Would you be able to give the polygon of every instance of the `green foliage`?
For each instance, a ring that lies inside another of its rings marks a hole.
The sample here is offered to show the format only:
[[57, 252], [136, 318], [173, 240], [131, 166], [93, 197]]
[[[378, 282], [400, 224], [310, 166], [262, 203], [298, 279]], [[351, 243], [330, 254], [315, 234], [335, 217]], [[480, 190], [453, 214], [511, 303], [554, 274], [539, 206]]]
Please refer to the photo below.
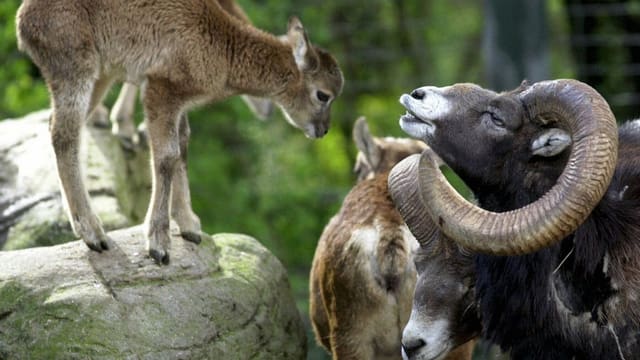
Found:
[[48, 102], [48, 92], [34, 65], [17, 49], [15, 31], [15, 12], [20, 3], [20, 0], [6, 0], [0, 3], [0, 65], [0, 85], [0, 119], [18, 116], [35, 109], [46, 107]]

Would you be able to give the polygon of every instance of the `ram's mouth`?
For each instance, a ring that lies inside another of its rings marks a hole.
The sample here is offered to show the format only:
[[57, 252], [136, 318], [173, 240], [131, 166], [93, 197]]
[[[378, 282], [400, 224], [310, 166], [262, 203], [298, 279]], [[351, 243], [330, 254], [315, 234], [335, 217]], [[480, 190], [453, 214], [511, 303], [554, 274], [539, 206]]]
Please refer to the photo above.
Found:
[[406, 113], [400, 117], [399, 123], [402, 130], [412, 137], [417, 139], [424, 140], [429, 137], [434, 133], [435, 129], [435, 125], [431, 121], [423, 119], [418, 116], [409, 109]]
[[421, 118], [410, 110], [408, 110], [405, 114], [400, 117], [401, 122], [412, 123], [417, 123], [429, 126], [430, 127], [435, 127], [435, 125], [431, 121], [424, 119]]
[[400, 117], [400, 127], [409, 135], [415, 138], [423, 140], [434, 133], [435, 129], [435, 124], [430, 120], [425, 118], [425, 116], [420, 116], [419, 114], [424, 112], [424, 109], [421, 109], [422, 103], [416, 100], [407, 94], [403, 94], [400, 98], [399, 101], [407, 111], [405, 114]]

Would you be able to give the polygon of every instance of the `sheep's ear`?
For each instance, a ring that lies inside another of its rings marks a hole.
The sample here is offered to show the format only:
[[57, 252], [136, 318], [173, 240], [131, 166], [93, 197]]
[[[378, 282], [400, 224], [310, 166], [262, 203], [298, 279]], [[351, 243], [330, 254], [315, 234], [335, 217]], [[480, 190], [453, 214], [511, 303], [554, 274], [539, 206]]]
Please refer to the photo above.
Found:
[[317, 63], [317, 59], [314, 51], [308, 39], [308, 37], [300, 20], [296, 17], [291, 17], [289, 21], [288, 28], [287, 37], [290, 44], [291, 45], [294, 58], [297, 65], [300, 70], [307, 70], [315, 68]]
[[370, 132], [365, 117], [360, 117], [355, 121], [353, 132], [353, 138], [357, 148], [362, 153], [371, 170], [375, 170], [381, 162], [381, 151]]
[[537, 136], [533, 141], [531, 145], [531, 150], [533, 155], [545, 157], [551, 157], [559, 154], [569, 147], [573, 143], [569, 133], [561, 129], [553, 128], [544, 131]]
[[369, 175], [373, 173], [373, 170], [367, 161], [364, 157], [362, 153], [358, 153], [356, 160], [354, 165], [353, 172], [356, 175], [357, 181], [366, 180], [369, 176]]

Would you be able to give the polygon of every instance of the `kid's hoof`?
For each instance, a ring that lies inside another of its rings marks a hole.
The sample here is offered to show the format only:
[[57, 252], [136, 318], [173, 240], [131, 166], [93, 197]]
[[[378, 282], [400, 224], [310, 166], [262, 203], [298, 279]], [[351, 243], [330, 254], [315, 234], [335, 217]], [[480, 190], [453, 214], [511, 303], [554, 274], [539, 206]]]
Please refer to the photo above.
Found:
[[136, 144], [137, 140], [131, 137], [123, 136], [118, 136], [118, 139], [122, 148], [126, 151], [130, 152], [134, 152], [136, 147]]
[[137, 142], [139, 147], [145, 149], [149, 148], [148, 135], [148, 131], [144, 122], [138, 126], [137, 131], [137, 136], [138, 140]]
[[148, 251], [151, 258], [153, 258], [155, 262], [159, 265], [168, 265], [170, 261], [170, 257], [168, 252], [161, 251], [153, 249]]
[[90, 249], [97, 252], [101, 253], [104, 250], [109, 250], [110, 248], [110, 243], [109, 245], [110, 240], [107, 236], [102, 237], [102, 238], [89, 241], [85, 240], [85, 242]]
[[94, 111], [88, 121], [92, 125], [97, 128], [106, 129], [110, 127], [111, 123], [108, 116], [108, 110], [103, 104], [99, 104]]
[[197, 244], [200, 244], [202, 239], [201, 235], [199, 233], [188, 231], [184, 231], [186, 232], [181, 232], [181, 236], [182, 236], [184, 240]]

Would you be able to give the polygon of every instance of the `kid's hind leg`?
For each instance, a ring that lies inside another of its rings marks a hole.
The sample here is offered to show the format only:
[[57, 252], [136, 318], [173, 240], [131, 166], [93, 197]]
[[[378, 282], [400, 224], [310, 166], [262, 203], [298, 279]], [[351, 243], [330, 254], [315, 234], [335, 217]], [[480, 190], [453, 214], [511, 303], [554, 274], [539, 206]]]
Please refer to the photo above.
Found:
[[201, 242], [201, 225], [198, 216], [193, 212], [191, 202], [189, 185], [187, 171], [187, 159], [188, 143], [190, 135], [190, 129], [186, 112], [180, 116], [179, 136], [180, 156], [179, 161], [175, 168], [174, 178], [172, 184], [172, 193], [171, 214], [173, 218], [177, 223], [180, 229], [181, 235], [185, 240], [193, 242], [197, 244]]
[[104, 82], [89, 79], [72, 81], [67, 79], [57, 82], [49, 80], [49, 85], [52, 95], [53, 111], [51, 119], [50, 130], [62, 192], [67, 204], [68, 215], [74, 232], [77, 236], [81, 237], [91, 249], [100, 252], [109, 248], [110, 239], [105, 235], [100, 221], [90, 206], [88, 193], [84, 184], [80, 167], [79, 146], [82, 126], [91, 109], [92, 98], [95, 86], [104, 88]]
[[109, 116], [112, 126], [112, 133], [118, 137], [126, 148], [132, 148], [138, 142], [137, 135], [137, 131], [134, 122], [134, 116], [136, 100], [138, 90], [138, 86], [128, 83], [124, 83], [121, 89], [118, 97], [113, 107]]

